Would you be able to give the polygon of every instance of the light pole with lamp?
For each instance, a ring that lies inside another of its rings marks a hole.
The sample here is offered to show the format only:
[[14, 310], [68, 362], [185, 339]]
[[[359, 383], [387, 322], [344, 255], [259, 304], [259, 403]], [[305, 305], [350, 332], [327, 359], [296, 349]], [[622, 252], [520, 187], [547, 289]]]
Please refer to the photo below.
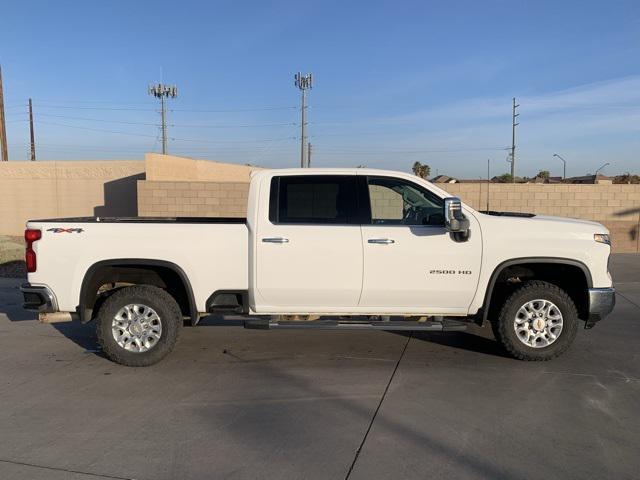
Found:
[[595, 171], [594, 177], [596, 177], [597, 179], [598, 172], [607, 166], [608, 166], [611, 164], [608, 162], [604, 164]]
[[553, 156], [559, 158], [563, 163], [563, 180], [567, 179], [566, 178], [566, 162], [564, 158], [558, 154], [554, 152]]

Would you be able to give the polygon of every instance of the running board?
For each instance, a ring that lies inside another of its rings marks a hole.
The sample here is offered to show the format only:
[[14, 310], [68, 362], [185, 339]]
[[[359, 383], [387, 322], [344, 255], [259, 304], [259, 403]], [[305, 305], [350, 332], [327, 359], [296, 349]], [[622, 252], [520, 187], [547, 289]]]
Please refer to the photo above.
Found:
[[243, 328], [268, 330], [273, 329], [308, 329], [331, 330], [371, 330], [432, 331], [442, 332], [455, 331], [463, 331], [467, 329], [467, 323], [458, 321], [446, 319], [442, 321], [419, 322], [413, 321], [391, 321], [369, 322], [339, 321], [328, 321], [324, 320], [306, 321], [285, 321], [251, 320], [245, 321]]

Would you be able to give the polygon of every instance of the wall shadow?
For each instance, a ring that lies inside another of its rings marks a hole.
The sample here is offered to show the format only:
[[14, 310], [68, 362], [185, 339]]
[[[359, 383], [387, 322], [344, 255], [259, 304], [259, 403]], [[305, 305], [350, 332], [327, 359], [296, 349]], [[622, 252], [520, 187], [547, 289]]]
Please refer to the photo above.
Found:
[[615, 215], [619, 217], [626, 216], [634, 214], [639, 214], [635, 225], [630, 228], [628, 232], [631, 241], [636, 241], [640, 235], [640, 208], [632, 208], [630, 209], [622, 210], [615, 213]]
[[145, 179], [145, 172], [113, 180], [104, 183], [104, 205], [94, 207], [94, 216], [105, 217], [134, 217], [138, 215], [137, 202], [137, 181]]

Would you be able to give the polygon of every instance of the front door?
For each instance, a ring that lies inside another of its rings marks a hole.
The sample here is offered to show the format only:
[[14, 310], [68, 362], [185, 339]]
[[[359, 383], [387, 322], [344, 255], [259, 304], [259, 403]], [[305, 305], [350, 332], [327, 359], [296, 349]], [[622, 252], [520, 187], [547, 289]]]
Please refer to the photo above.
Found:
[[401, 178], [369, 176], [367, 180], [367, 188], [371, 209], [371, 217], [368, 224], [362, 226], [364, 261], [363, 290], [359, 305], [383, 312], [458, 313], [466, 313], [476, 291], [481, 261], [481, 236], [477, 222], [471, 218], [471, 235], [467, 241], [456, 241], [444, 228], [444, 200], [419, 184]]
[[357, 215], [356, 186], [356, 175], [296, 175], [273, 177], [271, 183], [269, 219], [260, 221], [256, 238], [256, 252], [257, 256], [256, 273], [257, 292], [256, 307], [259, 312], [279, 311], [284, 312], [327, 312], [356, 307], [361, 293], [363, 264], [361, 231]]

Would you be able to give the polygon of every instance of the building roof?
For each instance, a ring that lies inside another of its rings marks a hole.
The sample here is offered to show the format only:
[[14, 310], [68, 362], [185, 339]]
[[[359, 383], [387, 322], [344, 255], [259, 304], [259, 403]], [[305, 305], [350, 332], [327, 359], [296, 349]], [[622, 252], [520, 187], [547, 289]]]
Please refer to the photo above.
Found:
[[446, 175], [436, 175], [438, 176], [432, 178], [430, 181], [433, 183], [457, 183], [459, 180], [453, 177], [450, 177]]
[[567, 178], [565, 181], [566, 183], [581, 184], [586, 184], [609, 183], [613, 183], [613, 178], [602, 175], [586, 175], [584, 176], [579, 176]]

